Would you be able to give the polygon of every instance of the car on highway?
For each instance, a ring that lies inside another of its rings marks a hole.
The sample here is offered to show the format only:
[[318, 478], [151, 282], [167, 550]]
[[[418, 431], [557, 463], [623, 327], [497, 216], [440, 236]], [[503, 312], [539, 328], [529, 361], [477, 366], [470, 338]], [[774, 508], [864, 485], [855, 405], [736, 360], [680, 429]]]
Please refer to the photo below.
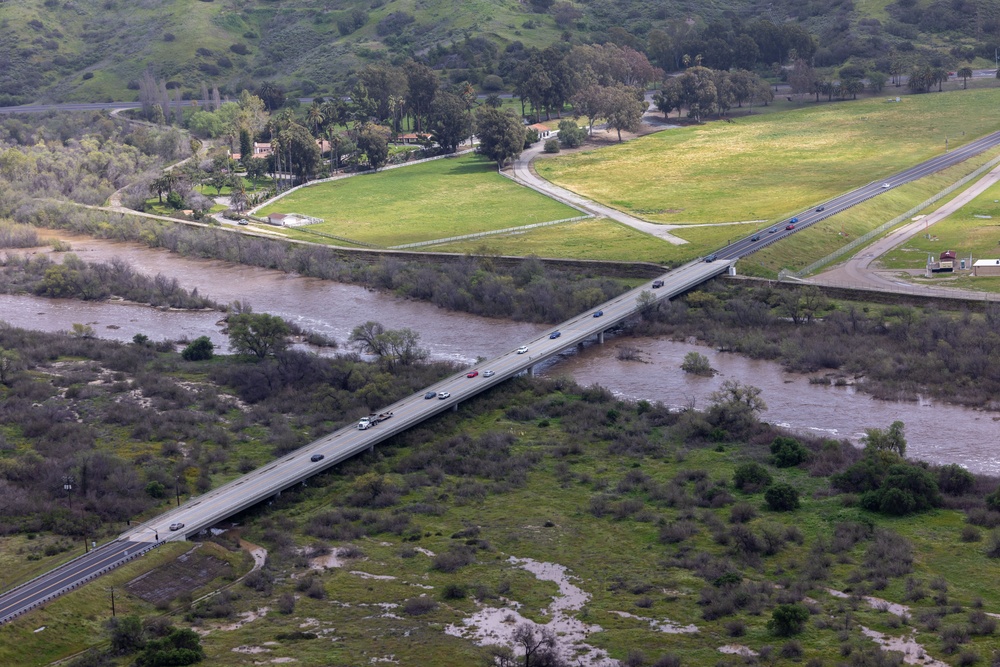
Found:
[[549, 337], [551, 339], [555, 339], [560, 337], [562, 332], [556, 331], [552, 333], [551, 333]]
[[451, 396], [450, 392], [439, 392], [438, 394], [438, 398], [442, 400], [449, 398]]
[[594, 318], [602, 317], [604, 313], [603, 314], [603, 310], [597, 310], [593, 315]]
[[825, 210], [825, 206], [821, 205], [815, 209], [817, 213], [818, 212], [821, 212]]
[[660, 279], [656, 279], [658, 280], [654, 280], [652, 284], [652, 288], [655, 289], [663, 287], [664, 283], [664, 281]]
[[717, 255], [716, 254], [712, 254], [704, 258], [705, 263], [710, 263], [715, 261], [717, 259]]
[[789, 220], [790, 225], [791, 224], [794, 224], [799, 222], [798, 218], [796, 217], [794, 217]]
[[169, 527], [170, 531], [176, 531], [181, 529], [184, 528], [185, 524], [180, 522], [175, 522], [177, 523], [172, 523]]
[[795, 229], [795, 224], [788, 224], [785, 229], [787, 230], [791, 230]]
[[751, 243], [752, 242], [756, 242], [760, 240], [761, 236], [758, 234], [755, 235], [750, 238]]
[[326, 457], [322, 454], [315, 454], [310, 457], [311, 462], [318, 462], [324, 459]]
[[479, 374], [478, 370], [473, 370], [467, 374], [467, 378], [474, 378], [478, 376]]
[[778, 230], [778, 228], [776, 227], [768, 230], [768, 233], [771, 234], [776, 233]]
[[238, 225], [245, 226], [249, 224], [249, 222], [245, 220], [239, 220], [237, 223]]
[[891, 187], [891, 184], [888, 182], [886, 182], [881, 185], [881, 186], [883, 189], [887, 189]]
[[527, 353], [528, 350], [527, 346], [522, 346], [517, 349], [517, 354], [522, 354]]
[[433, 391], [429, 391], [425, 393], [424, 398], [427, 399], [431, 399], [436, 398], [437, 394], [437, 393]]
[[492, 370], [485, 370], [483, 373], [483, 377], [487, 377], [485, 378], [491, 377], [495, 375], [495, 372]]

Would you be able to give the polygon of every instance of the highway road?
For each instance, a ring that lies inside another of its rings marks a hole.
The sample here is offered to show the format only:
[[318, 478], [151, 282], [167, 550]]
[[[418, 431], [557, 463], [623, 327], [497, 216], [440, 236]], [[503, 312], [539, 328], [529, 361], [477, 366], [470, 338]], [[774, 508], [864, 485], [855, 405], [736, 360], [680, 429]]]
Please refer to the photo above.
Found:
[[[649, 282], [556, 326], [535, 338], [515, 345], [505, 354], [475, 366], [479, 376], [470, 378], [462, 371], [378, 411], [394, 413], [391, 418], [365, 430], [360, 430], [352, 423], [264, 466], [123, 533], [118, 539], [0, 596], [0, 625], [167, 541], [184, 539], [309, 478], [317, 473], [360, 453], [430, 417], [449, 409], [456, 409], [459, 403], [516, 375], [525, 372], [568, 347], [593, 339], [638, 312], [640, 294], [651, 294], [658, 300], [669, 299], [727, 270], [731, 262], [689, 263], [662, 276], [663, 286], [656, 288]], [[425, 392], [448, 393], [448, 398], [424, 398]], [[310, 460], [316, 453], [324, 456], [318, 463]], [[183, 528], [171, 531], [170, 524], [183, 524]], [[523, 354], [517, 351], [521, 344], [528, 349]], [[490, 378], [483, 375], [486, 370], [494, 371]], [[561, 334], [556, 338], [549, 337], [555, 330]]]
[[[786, 220], [771, 225], [717, 251], [716, 256], [720, 259], [739, 259], [818, 222], [889, 190], [963, 161], [990, 148], [1000, 145], [1000, 132], [995, 132], [905, 170], [868, 184], [825, 202], [818, 203], [816, 207], [791, 216]], [[798, 218], [793, 230], [786, 229], [792, 218]], [[822, 205], [823, 211], [817, 210]], [[888, 189], [882, 186], [888, 184]]]

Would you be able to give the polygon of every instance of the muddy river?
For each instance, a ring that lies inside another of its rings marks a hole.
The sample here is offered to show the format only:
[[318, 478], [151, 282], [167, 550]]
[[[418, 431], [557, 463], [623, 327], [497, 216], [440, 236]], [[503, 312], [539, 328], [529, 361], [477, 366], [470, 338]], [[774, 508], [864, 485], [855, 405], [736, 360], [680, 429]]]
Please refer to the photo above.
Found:
[[[643, 350], [643, 362], [617, 360], [616, 341], [610, 338], [607, 344], [569, 352], [544, 367], [540, 374], [549, 376], [568, 375], [583, 385], [600, 384], [624, 397], [661, 401], [671, 406], [704, 408], [724, 380], [735, 379], [761, 388], [769, 409], [763, 418], [797, 431], [825, 434], [857, 442], [865, 427], [886, 427], [897, 418], [905, 423], [909, 455], [934, 462], [956, 462], [978, 472], [1000, 475], [1000, 415], [927, 401], [909, 402], [877, 401], [851, 387], [812, 385], [806, 377], [784, 373], [776, 363], [751, 360], [692, 344], [653, 339], [631, 339], [627, 342]], [[95, 262], [120, 257], [148, 275], [162, 274], [222, 304], [237, 300], [250, 303], [256, 311], [273, 313], [343, 343], [355, 325], [374, 319], [391, 328], [410, 327], [421, 335], [421, 343], [435, 358], [473, 364], [478, 356], [489, 358], [509, 350], [548, 327], [449, 312], [423, 302], [402, 299], [360, 287], [329, 282], [218, 261], [190, 259], [135, 244], [113, 242], [60, 234], [81, 258]], [[70, 330], [75, 322], [91, 326], [99, 337], [127, 341], [140, 332], [154, 340], [188, 338], [207, 335], [224, 350], [226, 343], [218, 312], [178, 312], [120, 303], [98, 303], [0, 295], [0, 319], [16, 326], [48, 331]], [[707, 356], [719, 374], [709, 379], [680, 372], [683, 356], [694, 349]]]

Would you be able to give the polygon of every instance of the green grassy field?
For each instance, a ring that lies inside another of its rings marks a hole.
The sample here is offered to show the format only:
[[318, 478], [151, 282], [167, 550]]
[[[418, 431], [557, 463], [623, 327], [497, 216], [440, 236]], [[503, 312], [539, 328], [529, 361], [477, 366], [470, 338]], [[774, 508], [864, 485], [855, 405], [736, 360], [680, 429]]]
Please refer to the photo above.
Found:
[[740, 118], [736, 123], [713, 123], [657, 133], [622, 145], [539, 161], [535, 166], [539, 174], [574, 191], [643, 218], [668, 223], [727, 222], [760, 219], [776, 220], [862, 184], [881, 178], [942, 152], [946, 135], [951, 148], [998, 128], [992, 110], [999, 98], [996, 90], [972, 90], [950, 93], [903, 97], [901, 103], [889, 103], [883, 98], [806, 107], [796, 111]]
[[578, 216], [579, 212], [511, 181], [497, 174], [493, 163], [474, 155], [466, 155], [303, 188], [263, 208], [257, 215], [265, 216], [273, 212], [295, 212], [324, 219], [324, 223], [311, 226], [313, 230], [385, 246], [449, 237]]

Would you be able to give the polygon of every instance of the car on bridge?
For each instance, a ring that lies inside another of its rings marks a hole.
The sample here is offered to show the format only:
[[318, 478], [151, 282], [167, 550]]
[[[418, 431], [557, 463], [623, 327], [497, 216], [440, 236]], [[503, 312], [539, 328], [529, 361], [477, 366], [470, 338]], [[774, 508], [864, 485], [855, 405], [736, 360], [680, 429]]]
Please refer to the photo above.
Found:
[[467, 378], [474, 378], [478, 376], [479, 374], [478, 370], [473, 370], [467, 374]]
[[437, 393], [433, 391], [429, 391], [425, 393], [424, 398], [427, 399], [431, 399], [436, 398], [437, 394]]
[[717, 258], [717, 254], [712, 254], [704, 258], [704, 262], [709, 263], [714, 262]]
[[438, 398], [442, 400], [449, 398], [451, 396], [450, 392], [439, 392], [438, 394]]
[[315, 454], [310, 457], [311, 462], [318, 462], [324, 459], [326, 457], [322, 454]]
[[527, 353], [528, 349], [528, 347], [526, 346], [522, 346], [517, 349], [517, 354], [522, 354]]
[[551, 339], [555, 339], [560, 337], [562, 332], [556, 331], [552, 333], [551, 333], [549, 337]]
[[172, 523], [169, 527], [170, 531], [177, 531], [183, 528], [184, 528], [185, 524], [180, 522], [175, 522], [177, 523]]
[[483, 377], [486, 378], [491, 377], [495, 375], [495, 372], [492, 370], [485, 370], [483, 373]]
[[664, 281], [660, 279], [658, 279], [653, 281], [652, 286], [653, 289], [657, 289], [663, 287], [664, 283]]

